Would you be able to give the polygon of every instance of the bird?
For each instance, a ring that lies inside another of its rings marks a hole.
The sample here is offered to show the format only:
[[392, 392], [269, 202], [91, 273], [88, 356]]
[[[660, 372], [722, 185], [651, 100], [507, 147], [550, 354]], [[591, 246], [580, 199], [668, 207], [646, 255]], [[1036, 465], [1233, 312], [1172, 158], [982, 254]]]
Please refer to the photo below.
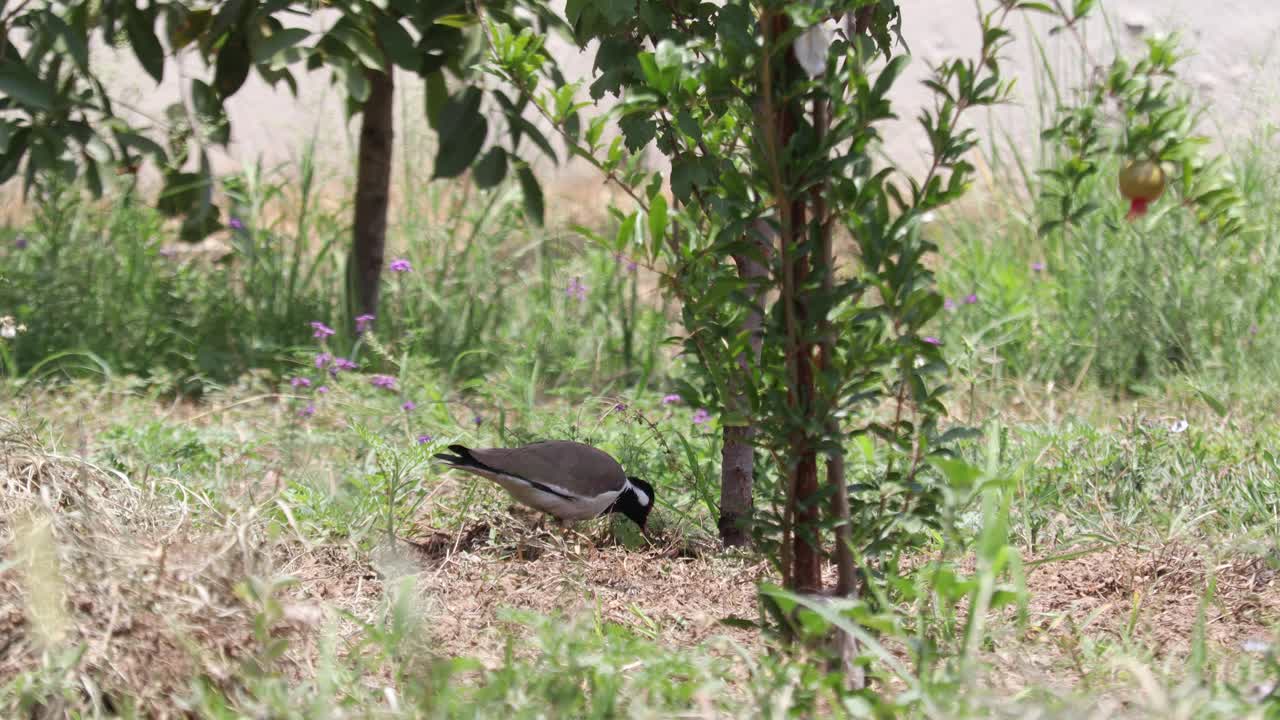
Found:
[[442, 453], [433, 456], [449, 466], [489, 479], [502, 487], [520, 503], [551, 516], [561, 523], [580, 521], [613, 513], [621, 513], [634, 522], [644, 531], [655, 497], [653, 486], [640, 478], [627, 476], [618, 462], [609, 454], [590, 445], [572, 441], [541, 441], [519, 447], [474, 449], [456, 444], [447, 446], [453, 455]]

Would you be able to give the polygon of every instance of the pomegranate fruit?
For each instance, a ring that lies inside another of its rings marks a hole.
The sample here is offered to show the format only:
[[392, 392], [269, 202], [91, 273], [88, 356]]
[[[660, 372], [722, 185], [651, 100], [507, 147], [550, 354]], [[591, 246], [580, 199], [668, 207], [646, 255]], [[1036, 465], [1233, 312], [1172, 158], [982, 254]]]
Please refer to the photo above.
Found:
[[1118, 175], [1120, 193], [1131, 202], [1128, 216], [1131, 220], [1146, 214], [1150, 204], [1158, 199], [1163, 193], [1167, 184], [1165, 172], [1158, 162], [1151, 160], [1131, 160], [1122, 167]]

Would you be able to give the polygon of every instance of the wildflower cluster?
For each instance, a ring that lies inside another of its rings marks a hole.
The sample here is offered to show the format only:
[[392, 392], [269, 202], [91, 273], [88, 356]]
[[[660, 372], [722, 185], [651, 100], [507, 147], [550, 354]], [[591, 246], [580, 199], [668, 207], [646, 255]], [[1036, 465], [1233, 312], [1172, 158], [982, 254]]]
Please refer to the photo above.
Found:
[[[301, 418], [310, 418], [317, 413], [317, 401], [330, 392], [330, 388], [322, 383], [324, 374], [328, 375], [330, 379], [336, 381], [343, 372], [350, 372], [359, 369], [359, 364], [347, 358], [336, 356], [329, 351], [327, 345], [328, 339], [336, 334], [335, 330], [322, 321], [313, 321], [308, 324], [312, 329], [314, 338], [320, 341], [321, 349], [314, 357], [313, 366], [323, 373], [318, 381], [302, 375], [292, 377], [289, 381], [291, 387], [296, 390], [312, 390], [312, 395], [298, 413]], [[357, 318], [358, 327], [361, 318]], [[373, 316], [367, 316], [371, 320]]]
[[[319, 378], [300, 375], [292, 376], [288, 382], [294, 391], [310, 391], [306, 403], [296, 414], [305, 420], [317, 414], [319, 401], [330, 392], [330, 386], [323, 384], [326, 374], [329, 380], [337, 382], [344, 373], [349, 373], [360, 369], [360, 364], [348, 358], [334, 355], [329, 348], [329, 339], [337, 334], [335, 330], [322, 321], [313, 321], [308, 324], [320, 346], [312, 362], [319, 374]], [[400, 393], [399, 382], [395, 376], [384, 374], [375, 374], [368, 377], [370, 386], [395, 393]], [[376, 317], [370, 313], [355, 317], [356, 331], [362, 335], [370, 331]], [[417, 404], [413, 399], [402, 396], [399, 408], [406, 417], [417, 409]], [[434, 437], [429, 434], [419, 434], [416, 439], [419, 445], [431, 443]], [[403, 262], [407, 268], [408, 261], [394, 261]]]

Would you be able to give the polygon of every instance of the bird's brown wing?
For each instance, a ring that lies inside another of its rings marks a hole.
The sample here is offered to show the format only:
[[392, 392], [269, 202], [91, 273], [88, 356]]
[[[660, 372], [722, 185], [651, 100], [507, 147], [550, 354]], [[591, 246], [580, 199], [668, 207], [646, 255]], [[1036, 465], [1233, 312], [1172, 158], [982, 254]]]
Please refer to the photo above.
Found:
[[482, 463], [497, 470], [535, 482], [563, 489], [576, 496], [590, 497], [621, 489], [625, 481], [625, 473], [619, 464], [607, 453], [585, 444], [568, 441], [547, 441], [516, 448], [488, 448], [471, 450], [473, 456]]

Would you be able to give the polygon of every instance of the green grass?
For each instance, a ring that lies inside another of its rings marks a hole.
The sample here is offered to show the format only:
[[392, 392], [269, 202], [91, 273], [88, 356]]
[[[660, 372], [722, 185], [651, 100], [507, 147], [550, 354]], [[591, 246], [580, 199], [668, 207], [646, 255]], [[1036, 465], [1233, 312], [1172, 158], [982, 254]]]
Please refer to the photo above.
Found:
[[[954, 505], [958, 533], [879, 566], [878, 599], [845, 615], [879, 634], [867, 657], [875, 693], [845, 698], [814, 662], [765, 651], [772, 641], [689, 615], [686, 609], [710, 601], [719, 617], [756, 617], [750, 594], [705, 598], [718, 583], [741, 586], [743, 567], [714, 551], [712, 516], [696, 484], [715, 481], [686, 468], [687, 459], [712, 465], [717, 451], [713, 431], [691, 424], [689, 409], [638, 397], [624, 413], [608, 403], [543, 403], [476, 426], [469, 412], [415, 411], [407, 421], [398, 398], [429, 389], [409, 374], [396, 394], [349, 375], [338, 379], [321, 412], [298, 419], [295, 403], [244, 387], [212, 394], [200, 406], [174, 405], [119, 381], [45, 388], [7, 386], [4, 451], [10, 462], [3, 498], [5, 612], [22, 615], [38, 577], [23, 563], [41, 546], [24, 517], [48, 523], [66, 601], [61, 642], [42, 647], [31, 634], [8, 657], [26, 660], [19, 673], [10, 665], [0, 695], [6, 716], [36, 708], [93, 711], [82, 677], [119, 710], [130, 690], [144, 703], [182, 701], [203, 717], [257, 715], [313, 717], [340, 708], [346, 717], [493, 716], [802, 716], [839, 705], [944, 717], [1030, 716], [1128, 707], [1125, 717], [1165, 717], [1176, 708], [1192, 717], [1242, 717], [1254, 711], [1249, 688], [1278, 676], [1262, 655], [1239, 651], [1243, 640], [1274, 642], [1280, 550], [1274, 532], [1280, 507], [1280, 471], [1270, 450], [1277, 431], [1265, 404], [1234, 403], [1224, 421], [1192, 391], [1121, 411], [1100, 395], [1061, 398], [1062, 415], [1049, 422], [1007, 412], [984, 423], [989, 436], [966, 451], [988, 480], [985, 489]], [[452, 478], [420, 460], [445, 441], [498, 443], [540, 436], [579, 437], [608, 448], [660, 488], [653, 548], [614, 525], [611, 533], [633, 550], [610, 550], [608, 523], [587, 529], [599, 548], [534, 534], [494, 486]], [[125, 580], [103, 592], [123, 603], [211, 602], [205, 611], [177, 610], [156, 628], [170, 684], [132, 689], [106, 668], [151, 645], [122, 635], [107, 656], [96, 642], [111, 609], [81, 605], [99, 565]], [[464, 542], [458, 555], [388, 555], [382, 538], [388, 467], [405, 460], [404, 508], [425, 497], [416, 514], [396, 519], [401, 536]], [[621, 596], [611, 594], [609, 577], [638, 562], [655, 572]], [[496, 628], [506, 642], [475, 653], [459, 652]], [[154, 576], [157, 547], [168, 544], [173, 577]], [[967, 608], [983, 597], [997, 606], [975, 627]], [[664, 466], [657, 438], [690, 449]], [[685, 629], [710, 622], [717, 643], [691, 640]], [[475, 606], [475, 587], [505, 588], [493, 602]], [[1008, 546], [1023, 561], [996, 566]], [[629, 418], [636, 411], [651, 419], [657, 433]], [[425, 427], [436, 436], [421, 447], [414, 437]], [[1186, 431], [1170, 431], [1171, 418], [1187, 419]], [[193, 558], [179, 548], [208, 548]], [[295, 618], [311, 607], [318, 619]]]
[[[245, 224], [215, 236], [226, 250], [193, 255], [171, 235], [162, 218], [128, 193], [103, 205], [89, 205], [70, 189], [41, 203], [29, 227], [0, 232], [0, 306], [29, 328], [20, 341], [0, 347], [0, 370], [13, 379], [41, 380], [52, 377], [137, 376], [163, 389], [195, 396], [258, 370], [284, 377], [312, 359], [312, 320], [339, 330], [327, 349], [373, 368], [391, 369], [391, 359], [373, 356], [352, 332], [342, 310], [342, 264], [348, 237], [343, 213], [320, 210], [312, 188], [315, 169], [307, 153], [298, 166], [270, 173], [254, 166], [225, 181], [233, 216]], [[373, 326], [397, 357], [410, 356], [462, 388], [487, 385], [494, 375], [507, 374], [531, 397], [552, 388], [563, 394], [653, 388], [665, 367], [666, 313], [627, 262], [566, 235], [529, 231], [518, 209], [519, 196], [506, 189], [478, 197], [469, 194], [443, 197], [433, 206], [408, 208], [392, 230], [388, 258], [409, 258], [413, 270], [388, 274], [382, 313]], [[566, 292], [574, 281], [586, 291], [581, 299]]]

